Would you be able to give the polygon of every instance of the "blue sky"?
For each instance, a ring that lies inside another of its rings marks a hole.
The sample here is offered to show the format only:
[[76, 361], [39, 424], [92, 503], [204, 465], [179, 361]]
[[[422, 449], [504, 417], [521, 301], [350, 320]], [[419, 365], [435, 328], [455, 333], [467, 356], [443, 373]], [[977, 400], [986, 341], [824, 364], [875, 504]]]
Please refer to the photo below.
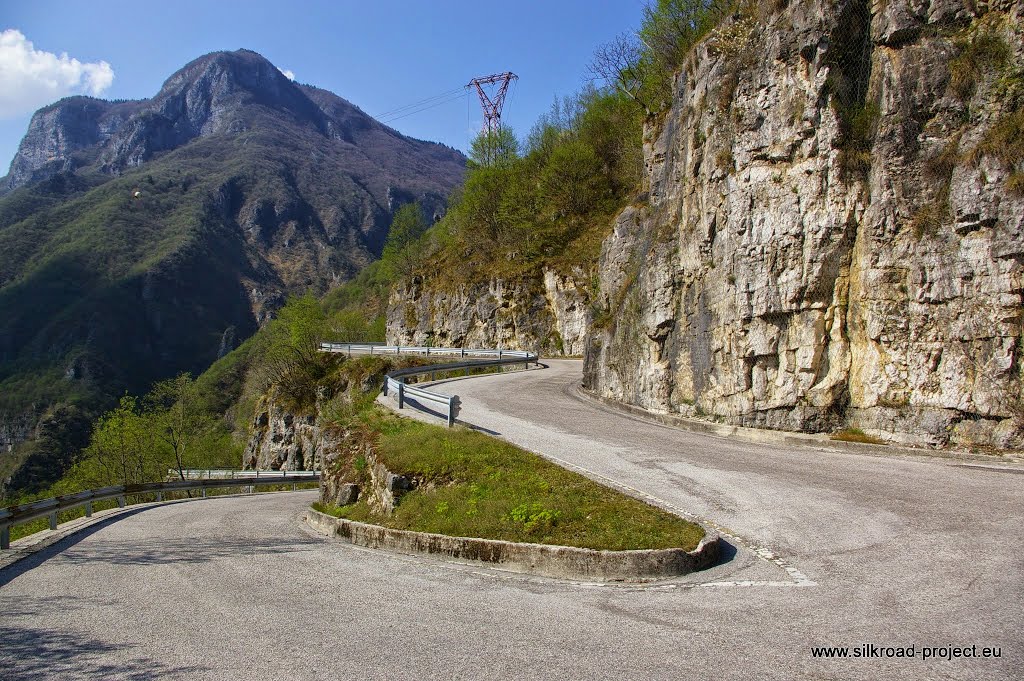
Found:
[[[461, 87], [474, 77], [510, 70], [521, 76], [507, 99], [503, 120], [524, 137], [539, 114], [548, 109], [554, 97], [575, 93], [590, 76], [586, 67], [596, 46], [639, 24], [645, 0], [529, 0], [505, 3], [436, 0], [301, 2], [186, 0], [158, 3], [91, 0], [0, 0], [0, 30], [17, 29], [24, 41], [8, 31], [0, 48], [0, 90], [8, 91], [0, 109], [0, 176], [5, 173], [29, 122], [32, 110], [59, 97], [48, 92], [100, 91], [103, 98], [140, 98], [153, 96], [167, 77], [197, 56], [216, 50], [253, 49], [282, 69], [293, 72], [296, 80], [330, 90], [375, 115]], [[389, 124], [406, 134], [466, 149], [472, 126], [480, 122], [479, 104], [473, 94]], [[38, 72], [50, 68], [59, 71], [60, 84], [40, 78]], [[30, 40], [34, 52], [26, 52]]]

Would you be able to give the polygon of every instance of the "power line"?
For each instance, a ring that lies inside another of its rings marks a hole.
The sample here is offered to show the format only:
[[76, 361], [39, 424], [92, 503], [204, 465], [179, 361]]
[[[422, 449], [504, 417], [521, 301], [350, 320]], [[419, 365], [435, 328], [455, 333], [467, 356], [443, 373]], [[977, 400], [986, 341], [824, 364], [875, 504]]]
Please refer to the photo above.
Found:
[[422, 105], [430, 103], [436, 100], [451, 98], [455, 93], [464, 94], [464, 87], [459, 87], [427, 98], [386, 111], [374, 115], [373, 117], [379, 119], [386, 118], [400, 113], [406, 110], [418, 107]]
[[376, 117], [379, 122], [384, 123], [389, 123], [447, 104], [466, 97], [466, 92], [462, 91], [457, 95], [448, 97], [448, 98], [422, 105], [415, 109], [406, 111], [408, 107], [404, 107], [396, 115]]

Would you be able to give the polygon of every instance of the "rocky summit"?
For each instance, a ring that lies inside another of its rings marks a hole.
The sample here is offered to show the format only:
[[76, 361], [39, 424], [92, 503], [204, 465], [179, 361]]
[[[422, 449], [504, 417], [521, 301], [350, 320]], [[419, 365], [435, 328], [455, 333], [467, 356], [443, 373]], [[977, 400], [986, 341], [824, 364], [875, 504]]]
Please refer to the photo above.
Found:
[[153, 99], [115, 102], [75, 96], [38, 110], [0, 188], [0, 388], [0, 444], [10, 445], [55, 404], [65, 402], [96, 406], [125, 391], [144, 393], [152, 382], [185, 370], [198, 372], [250, 335], [291, 293], [321, 292], [350, 277], [379, 254], [394, 212], [403, 204], [418, 200], [428, 213], [441, 216], [449, 192], [461, 182], [466, 161], [461, 153], [446, 146], [405, 137], [331, 92], [294, 82], [258, 53], [242, 50], [201, 56], [170, 77]]

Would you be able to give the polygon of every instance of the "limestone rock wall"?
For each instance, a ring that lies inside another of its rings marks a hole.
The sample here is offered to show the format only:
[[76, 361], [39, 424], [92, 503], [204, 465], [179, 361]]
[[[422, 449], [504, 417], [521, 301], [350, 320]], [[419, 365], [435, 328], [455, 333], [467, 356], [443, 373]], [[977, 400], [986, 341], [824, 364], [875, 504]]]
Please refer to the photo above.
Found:
[[260, 401], [250, 429], [250, 439], [243, 454], [243, 468], [259, 470], [320, 470], [343, 445], [343, 437], [324, 428], [315, 416], [295, 415], [275, 402], [272, 398], [263, 397]]
[[584, 350], [590, 315], [589, 296], [585, 282], [590, 280], [581, 269], [567, 276], [545, 268], [539, 277], [508, 281], [497, 279], [445, 289], [441, 280], [425, 282], [419, 277], [396, 288], [391, 297], [387, 317], [387, 341], [392, 344], [412, 345], [427, 344], [456, 347], [500, 347], [510, 349], [538, 350], [545, 355], [581, 356]]
[[[601, 253], [595, 318], [586, 348], [585, 385], [599, 394], [659, 412], [674, 412], [758, 427], [814, 431], [856, 427], [883, 439], [934, 445], [957, 444], [1022, 445], [1022, 298], [1024, 287], [1024, 204], [1021, 159], [1006, 159], [991, 142], [1024, 103], [1021, 73], [1024, 27], [1021, 2], [810, 0], [788, 3], [751, 21], [741, 19], [705, 39], [677, 79], [673, 107], [645, 135], [648, 201], [619, 215]], [[980, 38], [1000, 41], [1010, 51], [1000, 63], [956, 64], [956, 58]], [[964, 69], [974, 85], [963, 86]]]

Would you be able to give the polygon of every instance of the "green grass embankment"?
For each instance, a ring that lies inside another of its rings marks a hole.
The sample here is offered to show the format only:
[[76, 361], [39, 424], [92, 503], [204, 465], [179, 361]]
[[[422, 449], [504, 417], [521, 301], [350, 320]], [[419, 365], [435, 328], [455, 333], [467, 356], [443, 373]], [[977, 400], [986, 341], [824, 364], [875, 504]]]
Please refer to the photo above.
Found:
[[392, 515], [376, 512], [364, 501], [368, 476], [364, 459], [347, 468], [362, 478], [363, 494], [357, 503], [343, 507], [315, 505], [316, 509], [331, 515], [392, 528], [449, 535], [609, 550], [677, 548], [694, 549], [704, 535], [702, 527], [627, 496], [501, 440], [464, 428], [450, 429], [401, 418], [374, 407], [359, 415], [376, 443], [377, 456], [388, 469], [416, 481], [416, 488], [404, 495]]

